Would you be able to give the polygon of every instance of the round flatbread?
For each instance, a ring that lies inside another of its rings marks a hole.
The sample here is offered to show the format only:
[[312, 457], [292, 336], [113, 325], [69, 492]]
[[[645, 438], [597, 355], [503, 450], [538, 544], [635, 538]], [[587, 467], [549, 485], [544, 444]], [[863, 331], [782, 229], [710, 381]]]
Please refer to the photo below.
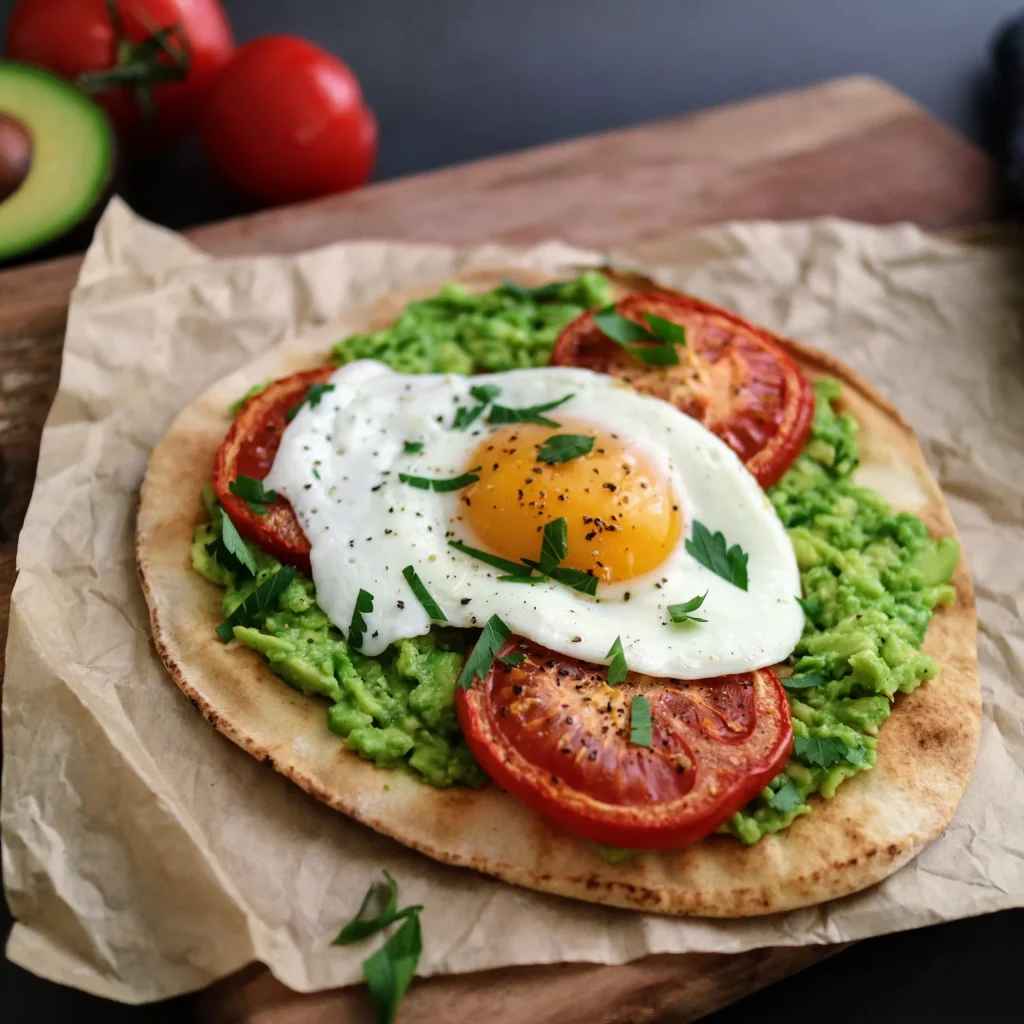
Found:
[[[152, 454], [141, 494], [137, 538], [138, 563], [157, 648], [176, 684], [220, 732], [324, 802], [372, 828], [441, 861], [482, 871], [516, 885], [605, 904], [680, 915], [743, 916], [783, 911], [832, 899], [876, 883], [898, 869], [941, 833], [954, 814], [973, 767], [980, 729], [981, 707], [976, 651], [976, 615], [971, 584], [962, 556], [952, 581], [958, 600], [934, 615], [923, 647], [939, 666], [938, 677], [899, 699], [880, 732], [876, 767], [844, 783], [833, 800], [812, 797], [813, 813], [797, 818], [791, 827], [750, 846], [717, 834], [679, 851], [643, 853], [624, 865], [605, 864], [587, 843], [566, 834], [490, 784], [481, 789], [428, 787], [406, 772], [381, 770], [351, 751], [326, 727], [324, 702], [302, 696], [274, 675], [259, 653], [237, 644], [223, 645], [217, 636], [221, 591], [192, 571], [189, 548], [200, 515], [199, 490], [210, 477], [215, 452], [229, 425], [227, 408], [248, 385], [324, 364], [328, 345], [284, 345], [217, 385], [182, 411]], [[957, 537], [954, 523], [910, 427], [872, 386], [834, 358], [781, 338], [810, 378], [830, 374], [845, 384], [839, 404], [859, 421], [862, 463], [857, 480], [882, 492], [896, 508], [919, 515], [933, 536]], [[345, 317], [346, 331], [375, 331], [389, 324], [409, 301], [435, 292], [437, 287], [401, 291]], [[505, 277], [533, 287], [550, 278], [520, 269], [466, 274], [460, 280], [475, 291], [493, 288]], [[654, 287], [649, 281], [630, 275], [611, 276], [622, 290]]]

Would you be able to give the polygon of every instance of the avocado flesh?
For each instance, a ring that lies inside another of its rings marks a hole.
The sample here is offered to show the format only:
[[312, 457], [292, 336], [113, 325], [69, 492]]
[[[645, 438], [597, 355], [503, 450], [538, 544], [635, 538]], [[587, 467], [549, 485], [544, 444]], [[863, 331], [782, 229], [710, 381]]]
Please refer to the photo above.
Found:
[[32, 159], [26, 176], [16, 190], [0, 203], [0, 261], [18, 255], [57, 238], [87, 217], [101, 200], [111, 176], [114, 159], [114, 136], [108, 120], [99, 108], [67, 82], [41, 70], [22, 64], [0, 62], [0, 113], [18, 122], [32, 137]]

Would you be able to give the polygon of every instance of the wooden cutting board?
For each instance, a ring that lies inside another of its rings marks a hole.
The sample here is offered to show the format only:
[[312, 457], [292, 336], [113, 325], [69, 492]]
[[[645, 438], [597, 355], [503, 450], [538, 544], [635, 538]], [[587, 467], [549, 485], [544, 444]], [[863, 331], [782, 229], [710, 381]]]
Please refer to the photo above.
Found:
[[[668, 250], [670, 239], [697, 225], [738, 218], [788, 219], [830, 214], [879, 224], [907, 220], [938, 230], [992, 221], [999, 212], [998, 170], [985, 155], [895, 90], [869, 77], [852, 77], [669, 121], [593, 136], [377, 185], [358, 192], [207, 226], [188, 233], [195, 243], [219, 255], [296, 251], [338, 240], [370, 237], [466, 244], [490, 241], [527, 244], [555, 236], [591, 248], [629, 247], [648, 259]], [[427, 980], [414, 985], [401, 1011], [403, 1024], [467, 1024], [487, 1018], [490, 1024], [580, 1024], [693, 1019], [835, 952], [813, 948], [762, 950], [740, 955], [653, 956], [624, 966], [558, 965]], [[57, 384], [67, 303], [81, 260], [73, 257], [0, 273], [0, 681], [17, 536], [31, 492], [41, 427]], [[371, 1019], [369, 1003], [360, 988], [297, 997], [256, 966], [212, 987], [200, 1004], [203, 1019], [220, 1024], [313, 1024]]]

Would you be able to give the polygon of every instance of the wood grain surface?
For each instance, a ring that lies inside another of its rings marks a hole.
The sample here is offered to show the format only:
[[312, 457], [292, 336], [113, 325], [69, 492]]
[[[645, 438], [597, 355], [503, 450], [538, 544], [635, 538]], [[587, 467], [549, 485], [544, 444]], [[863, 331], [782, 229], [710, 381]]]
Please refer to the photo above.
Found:
[[[986, 156], [893, 89], [869, 77], [852, 77], [669, 121], [593, 136], [376, 185], [357, 192], [203, 227], [188, 233], [193, 242], [219, 255], [296, 251], [335, 241], [367, 237], [466, 244], [486, 242], [529, 243], [553, 237], [591, 247], [632, 247], [649, 255], [664, 250], [668, 239], [698, 225], [739, 218], [787, 219], [831, 214], [877, 224], [908, 220], [938, 230], [992, 221], [1001, 210], [997, 170]], [[474, 1021], [505, 1024], [691, 1020], [832, 953], [833, 948], [762, 950], [737, 956], [656, 956], [619, 967], [568, 965], [499, 971], [416, 983], [403, 1006], [401, 1024]], [[42, 425], [56, 388], [67, 305], [81, 258], [71, 257], [0, 273], [0, 681], [17, 536], [30, 496]], [[205, 1021], [284, 1024], [371, 1019], [365, 993], [357, 988], [297, 997], [257, 967], [218, 984], [203, 999]]]
[[[840, 945], [809, 950], [802, 948], [767, 948], [736, 956], [720, 954], [654, 955], [616, 967], [590, 964], [565, 964], [508, 969], [433, 978], [417, 982], [402, 1005], [398, 1024], [607, 1024], [653, 1022], [676, 1024], [694, 1020], [847, 947]], [[369, 1024], [373, 1019], [372, 1005], [363, 986], [303, 995], [294, 994], [263, 969], [253, 968], [208, 990], [200, 1003], [199, 1020], [206, 1024]]]

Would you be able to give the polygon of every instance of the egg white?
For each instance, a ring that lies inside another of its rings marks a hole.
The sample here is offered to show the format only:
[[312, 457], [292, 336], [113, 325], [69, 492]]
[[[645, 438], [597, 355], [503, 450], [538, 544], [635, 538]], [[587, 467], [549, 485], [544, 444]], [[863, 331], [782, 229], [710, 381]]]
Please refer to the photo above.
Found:
[[[427, 633], [432, 623], [401, 573], [410, 564], [455, 627], [481, 626], [496, 613], [512, 631], [559, 652], [593, 663], [608, 664], [611, 644], [620, 636], [629, 668], [653, 675], [689, 680], [743, 672], [778, 663], [791, 653], [803, 630], [799, 574], [792, 546], [766, 495], [730, 448], [701, 424], [664, 401], [636, 393], [608, 376], [577, 368], [550, 367], [469, 378], [451, 375], [401, 375], [374, 361], [358, 361], [339, 368], [316, 408], [305, 403], [285, 432], [266, 485], [288, 498], [311, 545], [311, 563], [319, 604], [347, 636], [359, 589], [374, 595], [374, 611], [365, 614], [364, 654], [377, 655], [395, 640]], [[473, 451], [493, 428], [481, 417], [466, 432], [451, 429], [456, 407], [474, 405], [469, 388], [484, 384], [500, 386], [499, 404], [517, 407], [541, 404], [571, 394], [573, 399], [548, 415], [557, 421], [559, 412], [613, 432], [642, 449], [672, 483], [686, 522], [678, 544], [653, 572], [600, 587], [593, 598], [552, 581], [531, 586], [498, 582], [503, 572], [449, 547], [449, 539], [482, 548], [461, 518], [460, 494], [421, 490], [400, 481], [399, 473], [446, 479], [466, 472]], [[749, 590], [743, 591], [707, 569], [685, 550], [696, 520], [748, 553]], [[706, 592], [701, 623], [673, 624], [666, 608]], [[405, 441], [424, 444], [419, 454], [405, 453]]]

